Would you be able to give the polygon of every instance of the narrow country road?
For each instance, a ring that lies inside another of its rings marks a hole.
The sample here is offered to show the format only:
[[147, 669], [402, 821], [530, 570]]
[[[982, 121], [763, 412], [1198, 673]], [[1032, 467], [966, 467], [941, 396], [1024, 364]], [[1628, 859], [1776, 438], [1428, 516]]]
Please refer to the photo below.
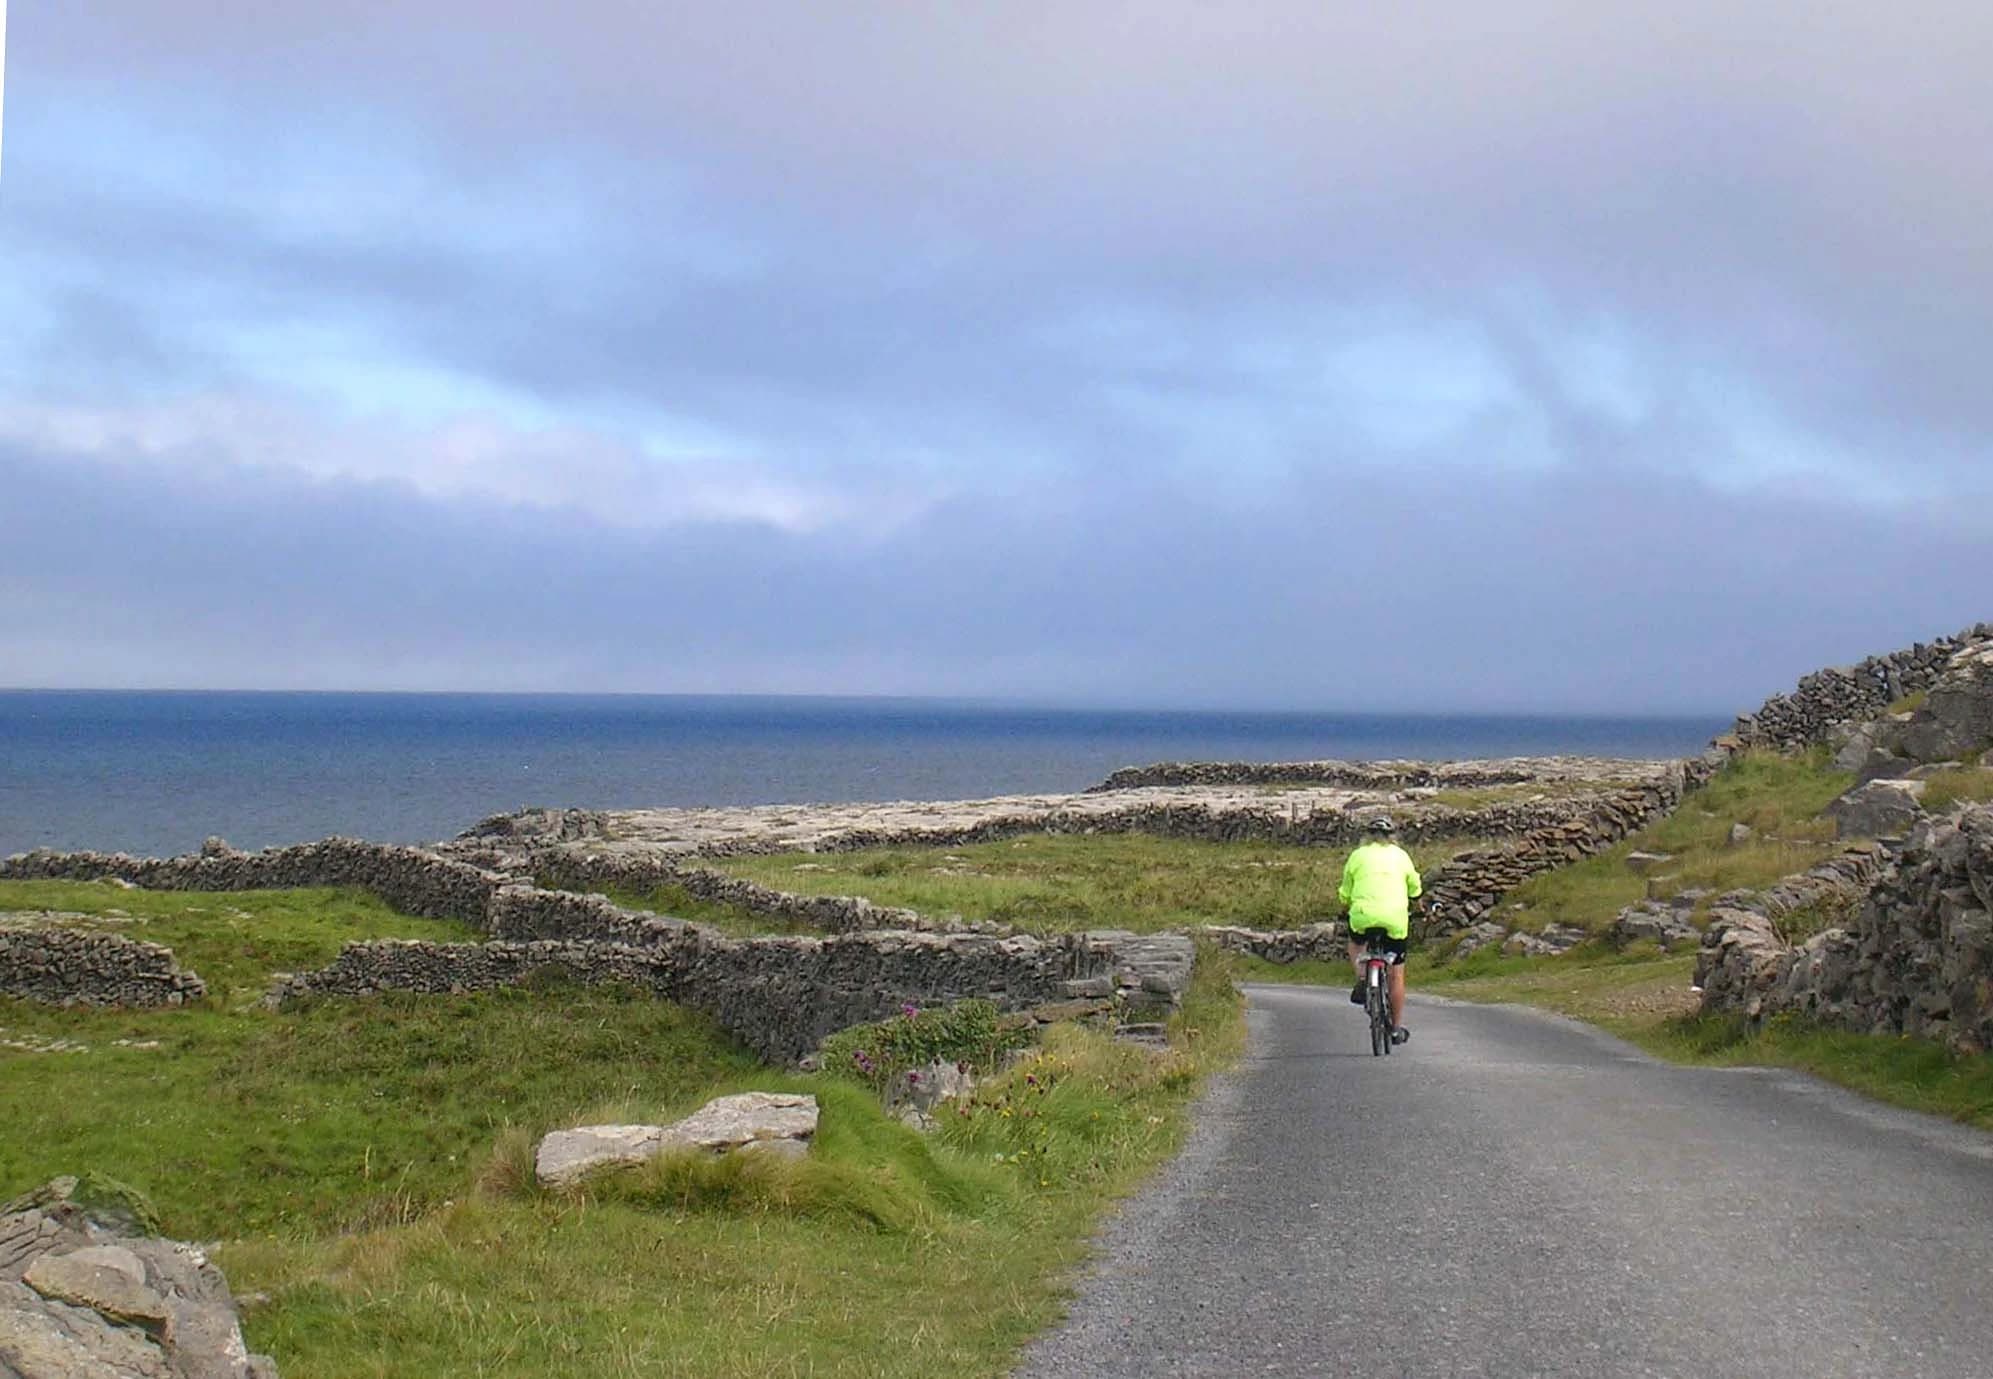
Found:
[[1251, 1045], [1241, 1066], [1210, 1091], [1185, 1154], [1112, 1220], [1067, 1322], [1032, 1345], [1016, 1374], [1031, 1379], [1177, 1375], [1604, 1376], [1981, 1379], [1993, 1373], [1993, 1136], [1883, 1108], [1793, 1074], [1669, 1067], [1599, 1032], [1534, 1011], [1414, 999], [1412, 1044], [1387, 1059], [1370, 1056], [1363, 1017], [1338, 989], [1250, 988]]

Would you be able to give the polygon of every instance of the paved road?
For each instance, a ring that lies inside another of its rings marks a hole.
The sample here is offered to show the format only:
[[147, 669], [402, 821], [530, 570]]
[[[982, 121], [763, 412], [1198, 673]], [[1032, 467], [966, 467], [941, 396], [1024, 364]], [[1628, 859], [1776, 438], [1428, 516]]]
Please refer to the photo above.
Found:
[[1993, 1376], [1993, 1137], [1885, 1109], [1789, 1073], [1671, 1068], [1591, 1029], [1530, 1011], [1415, 1000], [1412, 1045], [1385, 1060], [1370, 1057], [1364, 1020], [1342, 991], [1261, 986], [1250, 991], [1251, 1047], [1244, 1065], [1210, 1092], [1185, 1155], [1114, 1220], [1067, 1323], [1031, 1348], [1018, 1374], [1033, 1379], [1177, 1375], [1527, 1376], [1960, 1377]]

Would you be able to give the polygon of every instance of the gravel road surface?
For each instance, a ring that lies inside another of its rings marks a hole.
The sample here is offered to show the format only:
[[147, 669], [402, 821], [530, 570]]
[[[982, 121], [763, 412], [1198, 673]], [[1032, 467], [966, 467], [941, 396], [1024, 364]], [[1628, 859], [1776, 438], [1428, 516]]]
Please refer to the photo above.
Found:
[[1250, 988], [1251, 1047], [1242, 1065], [1209, 1092], [1185, 1154], [1112, 1220], [1067, 1322], [1031, 1347], [1016, 1374], [1028, 1379], [1179, 1375], [1906, 1377], [1993, 1376], [1993, 1136], [1886, 1109], [1795, 1074], [1670, 1067], [1590, 1028], [1532, 1011], [1415, 999], [1412, 1044], [1385, 1059], [1370, 1056], [1364, 1019], [1340, 989]]

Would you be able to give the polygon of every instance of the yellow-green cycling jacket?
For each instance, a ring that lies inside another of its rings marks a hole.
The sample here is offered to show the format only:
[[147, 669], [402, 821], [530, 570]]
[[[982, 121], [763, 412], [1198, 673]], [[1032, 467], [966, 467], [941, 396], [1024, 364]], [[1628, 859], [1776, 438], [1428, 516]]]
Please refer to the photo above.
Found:
[[1345, 866], [1339, 890], [1339, 899], [1348, 910], [1352, 930], [1382, 928], [1390, 937], [1403, 939], [1409, 935], [1409, 900], [1422, 894], [1422, 883], [1410, 856], [1398, 844], [1380, 841], [1364, 843], [1351, 853]]

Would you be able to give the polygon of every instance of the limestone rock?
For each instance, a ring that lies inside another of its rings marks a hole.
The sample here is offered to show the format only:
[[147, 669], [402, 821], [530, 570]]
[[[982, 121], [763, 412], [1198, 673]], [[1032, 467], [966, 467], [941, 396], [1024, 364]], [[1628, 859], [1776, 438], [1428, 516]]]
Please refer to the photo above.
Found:
[[1539, 937], [1553, 952], [1562, 953], [1591, 939], [1591, 932], [1579, 927], [1553, 923], [1545, 926]]
[[47, 1301], [22, 1284], [0, 1284], [0, 1373], [32, 1379], [177, 1379], [162, 1350], [136, 1331], [113, 1324], [90, 1311]]
[[804, 1153], [818, 1126], [818, 1105], [813, 1095], [751, 1092], [717, 1098], [686, 1118], [668, 1126], [636, 1125], [600, 1125], [553, 1132], [543, 1138], [535, 1153], [535, 1170], [538, 1181], [550, 1186], [568, 1185], [599, 1169], [639, 1164], [676, 1148], [718, 1153], [744, 1149], [791, 1154]]
[[1879, 779], [1856, 786], [1830, 804], [1825, 812], [1835, 820], [1838, 838], [1898, 836], [1923, 816], [1920, 801], [1926, 787], [1926, 782], [1906, 779]]
[[275, 1379], [275, 1363], [247, 1352], [225, 1278], [196, 1246], [128, 1233], [124, 1224], [133, 1217], [114, 1203], [100, 1214], [78, 1197], [78, 1180], [65, 1177], [28, 1196], [0, 1215], [0, 1375], [43, 1379]]
[[1627, 907], [1620, 912], [1608, 930], [1608, 940], [1618, 947], [1640, 940], [1654, 940], [1665, 950], [1699, 942], [1702, 935], [1687, 918], [1687, 910], [1665, 902], [1645, 901]]
[[1504, 942], [1509, 932], [1507, 927], [1496, 921], [1483, 921], [1467, 929], [1453, 951], [1453, 957], [1466, 957], [1483, 948]]
[[1640, 851], [1635, 851], [1627, 854], [1624, 860], [1626, 867], [1638, 875], [1646, 875], [1658, 867], [1663, 866], [1674, 860], [1672, 854]]
[[550, 1133], [541, 1140], [535, 1155], [535, 1175], [543, 1185], [558, 1186], [572, 1183], [593, 1170], [639, 1164], [661, 1153], [661, 1125], [609, 1125], [584, 1126]]
[[43, 1254], [25, 1271], [22, 1282], [46, 1299], [94, 1311], [114, 1321], [130, 1324], [156, 1336], [167, 1336], [173, 1315], [165, 1299], [146, 1285], [144, 1265], [130, 1251], [111, 1246], [86, 1248], [66, 1255]]
[[692, 1115], [664, 1129], [662, 1138], [665, 1147], [685, 1147], [723, 1153], [758, 1141], [786, 1139], [805, 1141], [813, 1137], [820, 1117], [816, 1097], [805, 1094], [750, 1092], [717, 1098]]
[[1897, 749], [1919, 763], [1963, 757], [1986, 749], [1993, 741], [1993, 645], [1969, 648], [1956, 655], [1910, 720], [1892, 733]]
[[1740, 822], [1732, 823], [1727, 836], [1727, 844], [1731, 847], [1739, 847], [1755, 838], [1755, 832], [1750, 826]]

